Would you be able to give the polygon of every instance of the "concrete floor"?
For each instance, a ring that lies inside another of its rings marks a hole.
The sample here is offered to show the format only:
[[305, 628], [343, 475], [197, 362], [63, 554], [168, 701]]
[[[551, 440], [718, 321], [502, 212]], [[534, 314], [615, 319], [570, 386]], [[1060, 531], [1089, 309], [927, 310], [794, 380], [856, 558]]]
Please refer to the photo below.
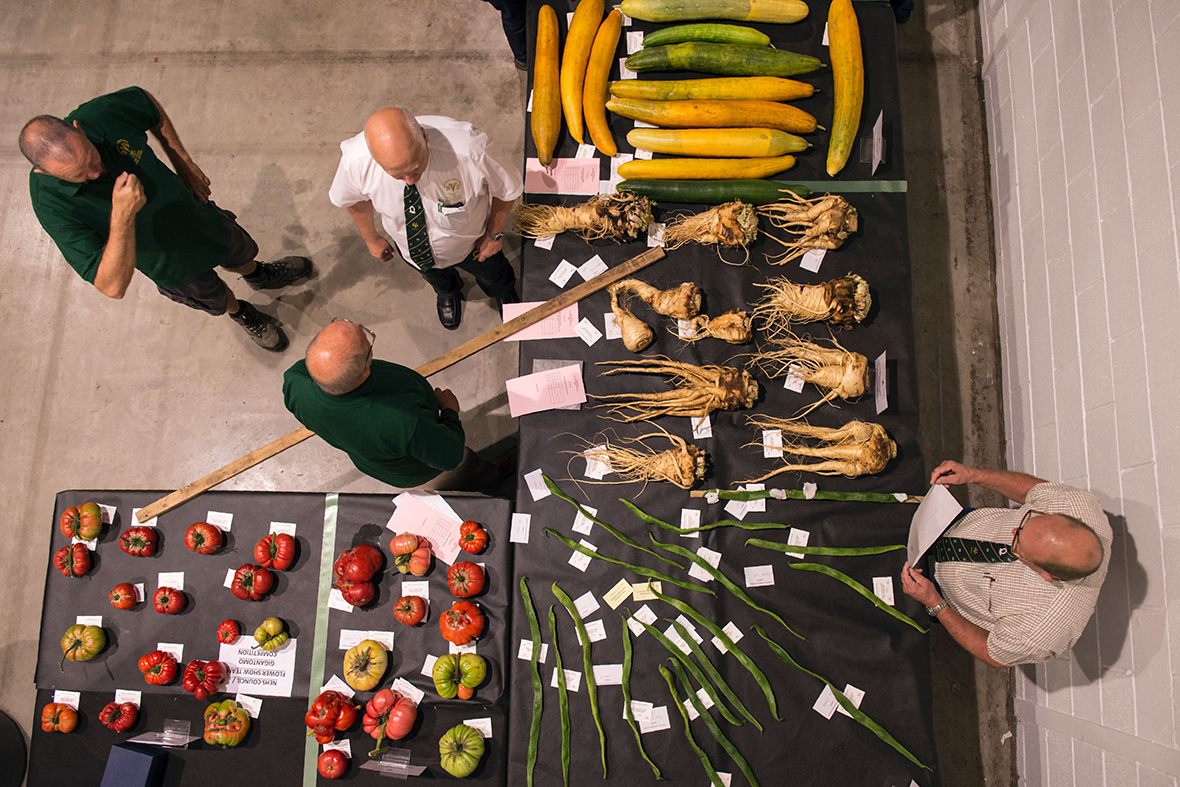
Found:
[[[69, 488], [174, 489], [298, 426], [281, 405], [281, 375], [319, 328], [338, 315], [361, 321], [377, 332], [376, 354], [414, 367], [495, 325], [495, 308], [476, 290], [457, 333], [443, 332], [437, 324], [428, 287], [408, 270], [371, 259], [348, 217], [326, 200], [342, 140], [358, 131], [370, 110], [387, 103], [471, 120], [518, 164], [523, 150], [524, 75], [514, 70], [495, 10], [477, 0], [357, 1], [346, 6], [301, 0], [278, 3], [214, 0], [198, 4], [168, 0], [135, 7], [112, 0], [33, 3], [0, 7], [0, 139], [9, 140], [0, 153], [0, 324], [5, 338], [0, 393], [0, 495], [10, 519], [0, 560], [7, 637], [0, 646], [0, 707], [26, 728], [34, 713], [33, 671], [49, 532], [45, 524], [57, 491]], [[299, 253], [315, 259], [319, 278], [271, 298], [231, 281], [234, 291], [284, 321], [292, 348], [278, 356], [258, 350], [228, 318], [211, 318], [167, 302], [140, 276], [123, 301], [110, 301], [77, 278], [39, 227], [28, 202], [26, 164], [14, 145], [21, 124], [36, 113], [64, 114], [89, 97], [132, 84], [148, 88], [168, 111], [193, 158], [212, 179], [214, 200], [236, 213], [259, 243], [263, 258]], [[925, 456], [931, 464], [946, 456], [998, 467], [1003, 457], [989, 196], [978, 73], [978, 21], [973, 0], [926, 2], [899, 32], [911, 213]], [[943, 775], [947, 785], [1013, 784], [1006, 674], [979, 673], [952, 643], [934, 638]], [[471, 445], [479, 449], [513, 438], [501, 382], [517, 370], [515, 346], [503, 343], [432, 378], [459, 396]], [[343, 456], [314, 438], [227, 483], [223, 489], [378, 492], [384, 487], [360, 474]]]

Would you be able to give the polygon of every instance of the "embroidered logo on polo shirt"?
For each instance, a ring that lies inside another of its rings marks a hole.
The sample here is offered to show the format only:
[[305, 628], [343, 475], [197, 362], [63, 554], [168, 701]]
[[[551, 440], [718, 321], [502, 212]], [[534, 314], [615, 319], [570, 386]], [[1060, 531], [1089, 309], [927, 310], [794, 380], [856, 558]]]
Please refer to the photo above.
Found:
[[117, 141], [117, 149], [119, 153], [132, 159], [135, 164], [139, 164], [141, 158], [143, 153], [143, 149], [137, 150], [133, 150], [130, 144], [127, 140], [121, 139]]
[[452, 178], [444, 182], [443, 189], [445, 199], [443, 204], [450, 205], [463, 201], [463, 188], [460, 180]]

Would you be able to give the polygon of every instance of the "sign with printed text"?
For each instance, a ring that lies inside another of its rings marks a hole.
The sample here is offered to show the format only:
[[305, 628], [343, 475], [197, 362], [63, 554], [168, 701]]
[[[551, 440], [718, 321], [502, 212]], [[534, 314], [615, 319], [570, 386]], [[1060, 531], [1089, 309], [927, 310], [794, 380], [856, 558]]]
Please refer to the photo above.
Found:
[[224, 692], [229, 693], [243, 693], [253, 696], [268, 696], [291, 697], [292, 693], [297, 647], [297, 640], [293, 638], [276, 651], [265, 651], [255, 648], [251, 638], [242, 637], [235, 644], [220, 644], [219, 660], [227, 666], [228, 674]]

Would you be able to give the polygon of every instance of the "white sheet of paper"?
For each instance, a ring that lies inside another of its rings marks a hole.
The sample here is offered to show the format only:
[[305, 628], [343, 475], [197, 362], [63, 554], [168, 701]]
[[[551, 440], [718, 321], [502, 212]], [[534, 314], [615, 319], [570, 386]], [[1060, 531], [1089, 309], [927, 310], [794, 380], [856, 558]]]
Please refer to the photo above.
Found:
[[256, 650], [250, 637], [242, 637], [233, 644], [220, 644], [219, 660], [227, 666], [228, 674], [224, 692], [229, 693], [248, 692], [253, 695], [291, 697], [292, 691], [297, 650], [297, 639], [290, 639], [275, 651]]
[[636, 602], [653, 601], [657, 599], [655, 593], [663, 593], [662, 582], [658, 581], [636, 583], [632, 585], [632, 596]]
[[534, 246], [539, 249], [547, 250], [551, 250], [555, 241], [556, 235], [550, 235], [534, 239]]
[[598, 480], [612, 471], [608, 455], [605, 453], [606, 445], [598, 445], [586, 450], [583, 454], [586, 459], [585, 475], [589, 478]]
[[275, 522], [271, 521], [269, 528], [269, 533], [290, 535], [293, 537], [296, 535], [297, 525], [296, 523], [283, 522]]
[[114, 702], [121, 704], [125, 702], [130, 702], [134, 704], [138, 707], [141, 703], [142, 696], [142, 692], [137, 690], [116, 689], [114, 696]]
[[826, 253], [826, 249], [810, 249], [805, 252], [800, 261], [800, 267], [811, 272], [818, 272]]
[[[531, 640], [522, 639], [518, 651], [517, 658], [526, 661], [531, 661], [532, 658], [533, 644]], [[549, 647], [547, 643], [542, 643], [538, 659], [539, 663], [545, 663], [548, 653]]]
[[346, 738], [338, 741], [333, 741], [322, 744], [322, 751], [327, 752], [325, 751], [337, 750], [343, 752], [350, 760], [352, 757], [351, 747], [349, 739]]
[[839, 706], [839, 705], [830, 687], [826, 683], [824, 688], [813, 705], [813, 710], [830, 720]]
[[97, 546], [97, 537], [90, 540], [84, 540], [77, 537], [72, 537], [71, 544], [75, 544], [80, 543], [85, 545], [88, 551], [94, 552]]
[[703, 439], [712, 438], [713, 434], [711, 424], [711, 420], [708, 414], [703, 416], [690, 418], [692, 426], [692, 435], [694, 439]]
[[598, 686], [621, 685], [623, 666], [622, 664], [604, 664], [600, 665], [593, 665], [593, 671], [595, 680]]
[[670, 729], [668, 710], [666, 706], [658, 706], [651, 710], [650, 717], [647, 724], [640, 726], [640, 733], [648, 733]]
[[[577, 337], [576, 327], [579, 320], [578, 305], [575, 303], [507, 337], [504, 341], [519, 341], [570, 338]], [[525, 302], [512, 304], [508, 303], [503, 304], [503, 322], [507, 322], [541, 305], [544, 302]]]
[[609, 187], [602, 193], [609, 193], [615, 191], [618, 184], [625, 180], [618, 173], [619, 166], [634, 159], [634, 155], [630, 153], [619, 153], [610, 159], [610, 172]]
[[[582, 552], [574, 551], [568, 563], [584, 573], [587, 568], [592, 558]], [[591, 551], [597, 552], [597, 547], [584, 539], [580, 539], [579, 543]]]
[[[701, 557], [710, 565], [714, 568], [718, 566], [722, 556], [720, 552], [715, 551], [702, 546], [697, 549], [697, 555]], [[690, 577], [701, 581], [712, 582], [714, 577], [694, 562], [688, 572]]]
[[691, 638], [698, 644], [703, 643], [703, 639], [696, 628], [693, 622], [684, 615], [682, 614], [677, 617], [676, 621], [686, 630]]
[[[807, 546], [809, 541], [810, 531], [807, 531], [792, 527], [789, 532], [788, 537], [788, 544], [796, 546]], [[789, 552], [784, 553], [800, 559], [805, 559], [805, 553]]]
[[574, 600], [575, 607], [579, 614], [584, 618], [588, 617], [602, 607], [591, 591], [588, 591]]
[[392, 498], [395, 506], [401, 504], [404, 498], [412, 497], [442, 513], [462, 522], [463, 518], [456, 512], [443, 495], [436, 492], [417, 490], [403, 493]]
[[594, 157], [596, 152], [596, 147], [592, 144], [582, 143], [578, 145], [575, 155], [575, 159], [589, 159]]
[[96, 504], [100, 507], [100, 521], [104, 524], [110, 525], [114, 521], [117, 510], [116, 506], [100, 503]]
[[747, 502], [743, 500], [733, 499], [727, 501], [724, 507], [724, 511], [728, 513], [733, 518], [740, 521], [744, 519], [749, 509]]
[[783, 456], [782, 443], [782, 431], [779, 429], [762, 430], [763, 452], [765, 458], [777, 458]]
[[138, 522], [137, 518], [138, 512], [142, 509], [133, 507], [132, 510], [132, 519], [135, 520], [133, 524], [151, 527], [157, 527], [157, 517], [153, 517], [144, 522]]
[[883, 110], [882, 110], [873, 126], [872, 141], [872, 165], [871, 174], [874, 176], [879, 166], [884, 160], [883, 119]]
[[532, 112], [533, 106], [533, 101], [534, 91], [530, 88], [528, 100], [526, 107], [526, 112]]
[[636, 149], [634, 154], [636, 159], [649, 160], [653, 158], [653, 151], [644, 149]]
[[875, 359], [874, 391], [876, 411], [878, 415], [888, 409], [888, 378], [886, 356], [886, 352], [882, 352], [880, 356]]
[[404, 678], [400, 677], [394, 680], [391, 688], [396, 692], [410, 699], [416, 704], [420, 704], [425, 696], [425, 692], [414, 685]]
[[334, 588], [330, 590], [328, 604], [329, 608], [351, 613], [355, 608], [345, 600], [340, 590]]
[[796, 393], [802, 393], [805, 382], [796, 366], [790, 366], [784, 382], [784, 388]]
[[428, 677], [432, 677], [434, 665], [437, 661], [438, 657], [428, 653], [425, 658], [423, 667], [419, 673]]
[[873, 577], [873, 593], [885, 603], [891, 606], [895, 605], [895, 600], [893, 582], [893, 577], [889, 576], [883, 577]]
[[934, 484], [916, 510], [912, 519], [907, 544], [907, 558], [912, 567], [959, 515], [963, 509], [946, 487], [940, 484]]
[[587, 400], [582, 377], [580, 364], [568, 366], [511, 379], [506, 382], [511, 417], [516, 417], [575, 404], [582, 404]]
[[[136, 583], [133, 585], [135, 593], [135, 599], [136, 603], [142, 603], [145, 599], [145, 587], [143, 583]], [[231, 568], [231, 583], [232, 581], [232, 574], [233, 570]]]
[[511, 520], [510, 541], [513, 543], [525, 544], [529, 543], [529, 537], [531, 521], [531, 515], [524, 513], [514, 513]]
[[[858, 709], [865, 695], [865, 692], [850, 684], [847, 684], [842, 692], [849, 701]], [[851, 714], [847, 711], [841, 705], [837, 705], [837, 712], [851, 718]]]
[[385, 527], [395, 533], [411, 532], [429, 540], [434, 555], [440, 560], [448, 565], [453, 564], [461, 549], [459, 545], [459, 531], [462, 521], [423, 503], [417, 496], [403, 497]]
[[342, 629], [340, 633], [338, 647], [342, 650], [346, 650], [355, 646], [360, 642], [368, 638], [368, 630], [360, 630]]
[[612, 610], [617, 608], [631, 597], [633, 587], [627, 578], [622, 578], [604, 595], [604, 600]]
[[644, 604], [627, 622], [632, 632], [638, 636], [645, 632], [643, 627], [640, 623], [646, 623], [651, 626], [656, 620], [656, 615], [647, 604]]
[[[701, 511], [694, 509], [682, 509], [681, 514], [679, 527], [683, 529], [699, 529], [701, 521]], [[682, 533], [680, 537], [691, 538], [700, 538], [699, 532]]]
[[[638, 726], [642, 727], [645, 724], [650, 722], [650, 716], [654, 706], [653, 703], [632, 699], [630, 704], [632, 716]], [[625, 708], [621, 718], [626, 719]]]
[[463, 724], [479, 731], [483, 738], [488, 739], [493, 738], [492, 725], [492, 721], [490, 717], [481, 717], [483, 718], [468, 719], [464, 720]]
[[607, 340], [617, 340], [622, 338], [621, 330], [618, 324], [617, 319], [613, 312], [608, 312], [604, 314], [604, 335]]
[[642, 42], [645, 34], [641, 31], [629, 31], [625, 33], [626, 50], [628, 54], [633, 54], [643, 48]]
[[206, 522], [214, 525], [224, 531], [232, 531], [233, 514], [227, 512], [207, 511]]
[[162, 587], [170, 587], [179, 590], [184, 590], [184, 572], [159, 572], [158, 577], [157, 588]]
[[620, 79], [635, 79], [637, 75], [635, 72], [626, 67], [625, 63], [627, 58], [619, 58], [618, 63], [619, 61]]
[[605, 639], [607, 635], [603, 621], [600, 619], [585, 623], [586, 632], [590, 642], [597, 642]]
[[597, 159], [554, 158], [547, 169], [535, 158], [527, 158], [526, 162], [525, 181], [525, 191], [534, 194], [554, 194], [591, 196], [599, 193], [599, 163]]
[[322, 687], [321, 691], [333, 690], [342, 693], [351, 698], [355, 695], [355, 691], [337, 675], [334, 673]]
[[403, 578], [401, 589], [401, 595], [406, 596], [417, 596], [429, 603], [429, 595], [430, 582], [427, 580], [409, 580]]
[[764, 565], [760, 566], [748, 566], [744, 568], [745, 582], [747, 588], [751, 588], [767, 586], [773, 586], [775, 583], [772, 565]]
[[[683, 339], [690, 339], [694, 338], [696, 334], [696, 330], [691, 320], [685, 319], [677, 319], [676, 321], [678, 338]], [[698, 419], [694, 418], [694, 422]]]
[[822, 40], [822, 46], [829, 46], [828, 30], [828, 26], [826, 22], [825, 22]]
[[577, 268], [578, 274], [585, 280], [589, 280], [608, 270], [608, 265], [596, 254]]
[[817, 484], [813, 482], [805, 482], [803, 485], [804, 498], [808, 500], [814, 499], [818, 488]]
[[578, 335], [588, 346], [593, 346], [603, 335], [593, 324], [588, 318], [582, 318], [575, 328]]
[[[664, 234], [666, 225], [664, 223], [654, 222], [647, 227], [647, 246], [651, 248], [664, 246]], [[647, 158], [651, 157], [650, 151], [648, 153]]]
[[633, 121], [635, 128], [657, 128], [658, 126], [644, 121], [638, 120]]
[[[721, 629], [729, 638], [735, 644], [743, 638], [744, 634], [732, 620], [725, 625]], [[723, 654], [728, 653], [728, 649], [719, 637], [713, 637], [711, 641], [716, 648]]]
[[[573, 532], [583, 535], [590, 535], [594, 525], [594, 521], [582, 513], [582, 511], [576, 511], [575, 518], [572, 527]], [[591, 516], [596, 516], [597, 512], [596, 508], [585, 506], [586, 512]]]
[[[747, 512], [752, 513], [764, 513], [766, 510], [766, 499], [762, 498], [747, 501]], [[765, 491], [765, 483], [748, 483], [743, 487], [747, 491]]]
[[478, 642], [474, 641], [465, 645], [458, 645], [452, 642], [448, 644], [448, 654], [455, 654], [476, 653], [477, 651]]
[[[560, 672], [564, 673], [564, 681], [566, 689], [571, 692], [577, 692], [580, 687], [582, 673], [578, 671], [564, 669]], [[552, 676], [550, 685], [554, 688], [558, 688], [559, 672], [556, 668], [552, 671]]]
[[524, 476], [527, 486], [534, 501], [538, 501], [549, 496], [551, 493], [545, 483], [543, 477], [543, 470], [539, 468], [528, 473]]
[[263, 702], [262, 699], [238, 692], [233, 699], [246, 710], [251, 719], [257, 719], [260, 715]]
[[87, 626], [95, 626], [102, 627], [102, 615], [88, 615], [86, 616], [77, 616], [75, 622], [80, 625]]
[[675, 629], [673, 626], [669, 626], [663, 633], [669, 641], [686, 655], [691, 655], [691, 649]]
[[80, 691], [54, 690], [53, 702], [66, 705], [77, 711], [80, 701]]

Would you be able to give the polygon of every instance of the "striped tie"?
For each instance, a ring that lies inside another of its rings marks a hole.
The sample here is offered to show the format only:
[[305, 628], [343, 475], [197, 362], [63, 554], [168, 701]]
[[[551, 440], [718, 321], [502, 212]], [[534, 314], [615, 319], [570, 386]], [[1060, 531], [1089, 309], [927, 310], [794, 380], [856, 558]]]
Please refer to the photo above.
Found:
[[987, 563], [1016, 562], [1019, 558], [1012, 553], [1008, 544], [989, 541], [943, 536], [936, 540], [934, 547], [934, 558], [936, 562], [946, 562], [951, 561], [962, 562]]
[[404, 201], [407, 241], [412, 262], [421, 270], [425, 271], [434, 267], [434, 259], [431, 248], [423, 205], [416, 185], [406, 184], [404, 192]]

